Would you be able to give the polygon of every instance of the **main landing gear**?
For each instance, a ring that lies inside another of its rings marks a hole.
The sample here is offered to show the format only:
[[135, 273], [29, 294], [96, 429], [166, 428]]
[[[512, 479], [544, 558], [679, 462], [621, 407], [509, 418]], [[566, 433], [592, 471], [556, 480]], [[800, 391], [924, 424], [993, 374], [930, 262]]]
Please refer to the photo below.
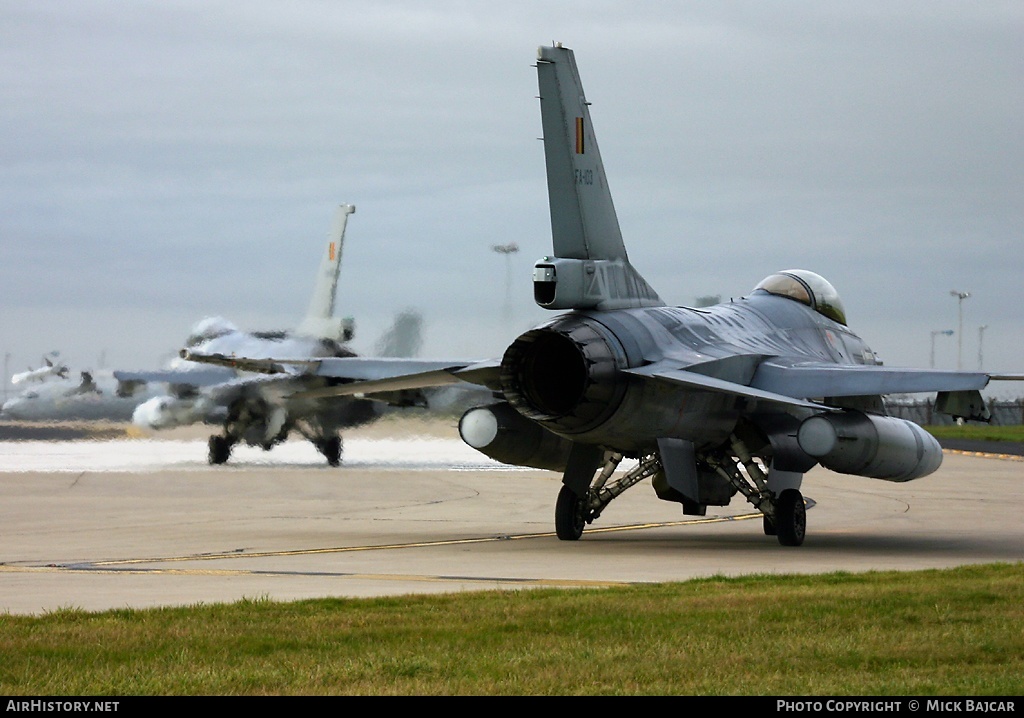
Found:
[[653, 476], [660, 468], [660, 462], [655, 455], [645, 457], [632, 469], [619, 479], [611, 480], [612, 476], [623, 458], [622, 454], [614, 452], [606, 452], [599, 472], [584, 496], [577, 495], [567, 484], [562, 486], [556, 503], [555, 518], [556, 535], [561, 540], [578, 540], [582, 535], [585, 525], [593, 522], [611, 501], [632, 486], [646, 478]]
[[[782, 491], [775, 503], [774, 521], [769, 520], [768, 515], [764, 517], [766, 535], [776, 535], [780, 544], [784, 546], [798, 546], [803, 543], [806, 530], [806, 509], [803, 497], [799, 490], [793, 489], [787, 489]], [[772, 524], [773, 533], [769, 533], [768, 523]]]
[[705, 455], [703, 460], [763, 514], [762, 522], [764, 535], [776, 537], [781, 546], [800, 546], [804, 541], [806, 530], [806, 508], [803, 496], [797, 488], [787, 487], [777, 493], [769, 487], [769, 472], [763, 467], [771, 462], [763, 458], [755, 459], [743, 441], [734, 435], [730, 440], [731, 452], [721, 451], [714, 455]]
[[567, 486], [563, 485], [560, 490], [556, 503], [555, 518], [556, 535], [561, 540], [578, 540], [582, 535], [586, 523], [593, 520], [588, 507], [587, 497], [580, 497]]
[[[208, 460], [211, 465], [224, 464], [229, 460], [233, 446], [240, 440], [230, 435], [211, 435], [208, 442]], [[340, 435], [335, 434], [331, 436], [320, 436], [309, 439], [320, 453], [324, 456], [330, 466], [335, 467], [340, 465], [343, 451], [343, 443]], [[264, 450], [270, 450], [278, 441], [260, 444]]]
[[[740, 440], [733, 437], [732, 445], [735, 455], [721, 452], [713, 456], [706, 454], [699, 457], [701, 461], [729, 483], [763, 514], [762, 522], [764, 534], [775, 537], [782, 546], [801, 546], [806, 536], [806, 508], [804, 498], [797, 488], [789, 487], [776, 492], [769, 488], [768, 473], [762, 466], [763, 460], [754, 461]], [[555, 507], [555, 527], [557, 537], [561, 540], [571, 541], [580, 539], [586, 526], [596, 520], [611, 501], [631, 486], [664, 470], [657, 453], [642, 457], [636, 466], [620, 478], [611, 480], [624, 455], [613, 452], [605, 452], [599, 471], [584, 494], [579, 494], [566, 484], [561, 487]]]
[[235, 442], [235, 440], [228, 436], [218, 435], [213, 435], [209, 437], [208, 446], [208, 460], [211, 465], [225, 464], [230, 457], [231, 450]]
[[342, 453], [342, 440], [339, 435], [336, 435], [312, 440], [317, 449], [326, 459], [329, 465], [335, 467], [340, 465]]

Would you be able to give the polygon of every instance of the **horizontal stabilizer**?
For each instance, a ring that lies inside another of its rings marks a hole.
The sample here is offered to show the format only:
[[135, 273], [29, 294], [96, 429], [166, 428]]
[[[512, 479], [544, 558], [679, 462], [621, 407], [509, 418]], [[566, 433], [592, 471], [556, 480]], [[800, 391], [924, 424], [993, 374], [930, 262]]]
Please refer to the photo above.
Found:
[[787, 407], [827, 411], [831, 408], [816, 403], [708, 376], [683, 369], [667, 367], [662, 364], [654, 364], [649, 366], [626, 370], [625, 373], [644, 378], [652, 379], [699, 391], [707, 391], [732, 395], [743, 398], [771, 403]]

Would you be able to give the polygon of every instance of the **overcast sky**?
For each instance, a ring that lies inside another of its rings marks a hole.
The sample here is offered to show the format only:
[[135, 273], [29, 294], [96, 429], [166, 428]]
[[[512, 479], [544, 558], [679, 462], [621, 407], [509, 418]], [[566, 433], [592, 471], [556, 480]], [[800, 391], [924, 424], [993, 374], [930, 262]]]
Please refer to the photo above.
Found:
[[[424, 356], [491, 357], [547, 313], [532, 304], [531, 267], [551, 249], [535, 62], [537, 46], [558, 40], [575, 52], [631, 261], [669, 304], [691, 304], [704, 295], [741, 296], [772, 271], [802, 267], [826, 276], [841, 294], [852, 327], [890, 365], [929, 366], [933, 331], [958, 329], [958, 302], [949, 291], [963, 291], [963, 335], [934, 338], [936, 367], [977, 369], [981, 325], [986, 370], [1024, 370], [1024, 2], [1003, 2], [559, 2], [289, 2], [0, 0], [0, 341], [13, 373], [37, 364], [54, 349], [74, 368], [156, 368], [178, 349], [197, 320], [219, 314], [248, 329], [290, 329], [304, 313], [334, 208], [345, 201], [358, 207], [348, 223], [338, 311], [356, 318], [356, 349], [369, 352], [396, 312], [414, 306], [426, 317]], [[507, 258], [491, 248], [514, 241], [521, 251]]]

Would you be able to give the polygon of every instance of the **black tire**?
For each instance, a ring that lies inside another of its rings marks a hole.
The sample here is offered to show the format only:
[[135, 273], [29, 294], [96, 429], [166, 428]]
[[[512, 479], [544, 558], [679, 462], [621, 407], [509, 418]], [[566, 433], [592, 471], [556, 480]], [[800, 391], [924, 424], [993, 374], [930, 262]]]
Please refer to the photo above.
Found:
[[779, 543], [784, 546], [800, 546], [804, 541], [806, 530], [806, 509], [802, 495], [797, 489], [787, 489], [782, 492], [777, 501], [775, 514], [777, 535]]
[[585, 509], [586, 501], [584, 497], [580, 497], [567, 486], [563, 485], [557, 498], [555, 510], [555, 522], [556, 534], [559, 539], [565, 541], [577, 541], [582, 536], [585, 524]]
[[209, 451], [208, 456], [209, 463], [213, 465], [223, 464], [227, 462], [230, 456], [232, 445], [226, 436], [214, 435], [209, 438], [208, 447]]
[[326, 436], [328, 437], [316, 439], [313, 443], [316, 447], [316, 451], [323, 454], [329, 465], [338, 467], [341, 463], [341, 436]]
[[319, 445], [320, 451], [325, 457], [329, 465], [335, 467], [340, 465], [342, 452], [342, 440], [340, 436], [334, 436], [324, 439]]
[[777, 536], [777, 531], [773, 522], [766, 514], [763, 518], [763, 529], [764, 535], [769, 536]]

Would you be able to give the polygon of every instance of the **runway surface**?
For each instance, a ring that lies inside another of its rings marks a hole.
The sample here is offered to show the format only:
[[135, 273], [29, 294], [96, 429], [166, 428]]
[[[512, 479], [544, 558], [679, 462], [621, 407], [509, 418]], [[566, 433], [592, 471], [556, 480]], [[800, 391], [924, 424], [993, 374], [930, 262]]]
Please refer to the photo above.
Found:
[[378, 438], [349, 436], [343, 466], [331, 469], [307, 442], [289, 442], [271, 451], [238, 449], [227, 466], [208, 466], [204, 440], [127, 440], [0, 443], [0, 611], [29, 615], [66, 608], [91, 610], [223, 602], [246, 598], [284, 600], [330, 596], [347, 597], [559, 586], [600, 586], [684, 580], [698, 576], [929, 568], [1024, 560], [1024, 462], [1008, 458], [947, 454], [940, 472], [906, 485], [812, 470], [804, 480], [803, 492], [814, 504], [808, 512], [808, 536], [803, 547], [786, 548], [762, 533], [760, 516], [738, 497], [729, 508], [709, 508], [707, 517], [683, 517], [678, 505], [657, 500], [647, 481], [615, 500], [577, 542], [560, 542], [553, 534], [554, 503], [560, 484], [556, 473], [510, 468], [489, 460], [453, 438]]

